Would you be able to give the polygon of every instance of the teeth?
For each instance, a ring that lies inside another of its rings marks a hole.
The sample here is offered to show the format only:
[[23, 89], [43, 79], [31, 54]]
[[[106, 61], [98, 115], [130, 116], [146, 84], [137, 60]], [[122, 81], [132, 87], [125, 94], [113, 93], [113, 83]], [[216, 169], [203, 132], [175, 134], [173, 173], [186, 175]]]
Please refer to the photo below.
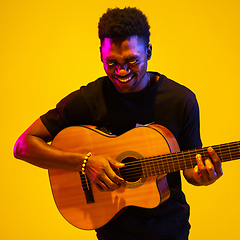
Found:
[[121, 79], [117, 78], [117, 80], [123, 83], [125, 83], [131, 80], [132, 76], [129, 77], [125, 79]]

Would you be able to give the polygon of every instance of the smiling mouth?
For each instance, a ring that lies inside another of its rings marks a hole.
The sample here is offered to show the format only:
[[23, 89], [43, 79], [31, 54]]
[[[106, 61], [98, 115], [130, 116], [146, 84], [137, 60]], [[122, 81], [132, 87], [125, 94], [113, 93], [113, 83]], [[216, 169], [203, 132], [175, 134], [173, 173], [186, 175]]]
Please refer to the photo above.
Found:
[[115, 76], [115, 79], [122, 83], [126, 83], [130, 81], [133, 77], [133, 75], [131, 75], [129, 76], [123, 77]]

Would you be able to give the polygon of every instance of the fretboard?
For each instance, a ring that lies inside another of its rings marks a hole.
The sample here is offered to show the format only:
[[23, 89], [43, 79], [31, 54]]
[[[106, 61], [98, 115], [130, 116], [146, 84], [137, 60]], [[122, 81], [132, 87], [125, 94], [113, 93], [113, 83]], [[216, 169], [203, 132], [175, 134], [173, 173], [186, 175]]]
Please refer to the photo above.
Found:
[[[196, 163], [196, 154], [202, 154], [203, 159], [210, 158], [207, 149], [209, 147], [203, 147], [205, 148], [196, 149], [169, 154], [157, 156], [142, 159], [138, 160], [141, 162], [143, 177], [154, 176], [167, 173], [174, 172], [191, 168], [195, 167]], [[240, 141], [233, 142], [219, 145], [212, 146], [213, 148], [220, 158], [222, 162], [230, 161], [240, 159]]]

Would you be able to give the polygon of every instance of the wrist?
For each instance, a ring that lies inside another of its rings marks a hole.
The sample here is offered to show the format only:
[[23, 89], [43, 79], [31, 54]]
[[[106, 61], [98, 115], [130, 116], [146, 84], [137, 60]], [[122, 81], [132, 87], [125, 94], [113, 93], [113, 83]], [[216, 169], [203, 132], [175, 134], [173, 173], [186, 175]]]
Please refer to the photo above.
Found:
[[87, 174], [85, 173], [86, 169], [86, 165], [89, 158], [92, 154], [91, 152], [90, 152], [86, 154], [84, 158], [82, 163], [81, 170], [83, 174]]

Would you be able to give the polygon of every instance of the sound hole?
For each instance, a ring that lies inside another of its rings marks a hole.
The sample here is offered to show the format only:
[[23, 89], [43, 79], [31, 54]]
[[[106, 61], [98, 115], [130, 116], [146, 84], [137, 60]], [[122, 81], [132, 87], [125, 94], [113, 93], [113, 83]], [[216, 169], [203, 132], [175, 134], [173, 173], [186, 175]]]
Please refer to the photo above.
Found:
[[120, 173], [120, 174], [125, 181], [131, 182], [135, 182], [139, 180], [141, 178], [142, 174], [142, 168], [140, 163], [137, 158], [131, 157], [127, 157], [122, 160], [122, 163], [125, 163], [125, 167], [119, 169]]

